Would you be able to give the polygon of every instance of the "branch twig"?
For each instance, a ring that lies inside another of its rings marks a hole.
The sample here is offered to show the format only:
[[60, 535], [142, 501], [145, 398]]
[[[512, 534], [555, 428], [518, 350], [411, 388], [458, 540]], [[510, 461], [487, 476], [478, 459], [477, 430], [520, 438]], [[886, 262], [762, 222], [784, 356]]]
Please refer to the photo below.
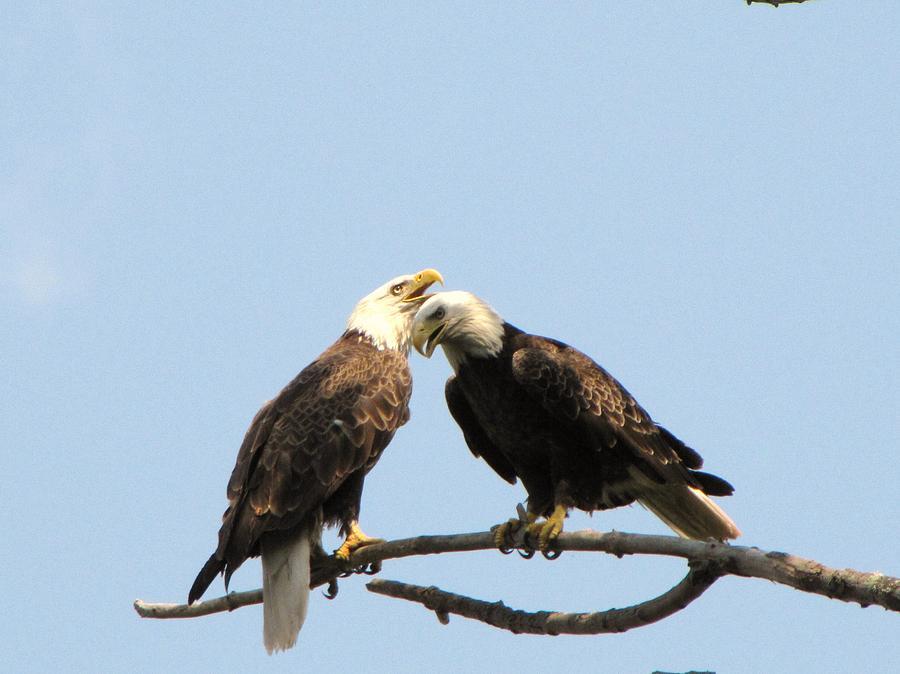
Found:
[[[848, 569], [834, 569], [814, 561], [780, 552], [769, 552], [749, 547], [728, 545], [723, 543], [694, 541], [667, 536], [654, 536], [615, 532], [603, 533], [588, 530], [562, 533], [557, 541], [557, 549], [564, 551], [587, 551], [604, 552], [616, 555], [643, 554], [674, 556], [690, 560], [716, 562], [724, 574], [765, 579], [800, 590], [866, 606], [877, 605], [900, 613], [900, 579], [877, 573], [866, 573]], [[354, 552], [350, 562], [354, 568], [386, 560], [421, 555], [494, 549], [493, 535], [489, 532], [467, 534], [424, 536], [390, 541], [361, 548]], [[231, 610], [261, 602], [261, 592], [236, 593], [192, 605], [154, 604], [136, 600], [133, 606], [140, 616], [151, 618], [184, 618]], [[314, 569], [312, 587], [332, 582], [340, 570], [332, 561]]]
[[807, 0], [746, 0], [747, 5], [756, 4], [768, 4], [773, 6], [777, 8], [781, 4], [799, 4], [804, 2]]
[[134, 601], [134, 608], [139, 615], [144, 618], [174, 619], [181, 618], [193, 618], [221, 612], [231, 611], [244, 606], [263, 603], [262, 588], [243, 592], [233, 592], [211, 600], [196, 602], [192, 605], [167, 603], [147, 603], [139, 599]]
[[584, 635], [622, 632], [661, 620], [683, 609], [713, 584], [723, 574], [716, 564], [707, 562], [692, 563], [692, 568], [681, 582], [660, 596], [630, 607], [590, 613], [570, 613], [541, 611], [532, 613], [507, 607], [502, 601], [492, 603], [444, 591], [434, 586], [424, 587], [391, 580], [375, 579], [365, 586], [372, 592], [419, 603], [436, 613], [442, 623], [447, 625], [449, 613], [477, 620], [516, 633], [555, 635], [564, 634]]

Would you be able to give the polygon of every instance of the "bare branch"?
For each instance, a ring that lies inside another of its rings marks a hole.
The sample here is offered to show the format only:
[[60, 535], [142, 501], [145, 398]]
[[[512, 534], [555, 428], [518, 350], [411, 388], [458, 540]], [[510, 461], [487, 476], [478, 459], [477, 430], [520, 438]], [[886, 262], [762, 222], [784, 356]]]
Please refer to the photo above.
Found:
[[262, 603], [263, 599], [261, 589], [242, 592], [233, 592], [211, 600], [196, 602], [192, 605], [164, 603], [146, 603], [139, 599], [135, 600], [134, 605], [135, 610], [141, 617], [148, 618], [174, 619], [179, 618], [192, 618], [222, 612], [231, 611], [244, 606]]
[[627, 554], [647, 554], [676, 556], [691, 560], [702, 560], [720, 562], [726, 574], [765, 579], [803, 591], [859, 604], [863, 607], [878, 605], [890, 610], [900, 612], [900, 579], [878, 573], [861, 572], [851, 569], [834, 569], [811, 560], [777, 551], [767, 552], [754, 547], [734, 546], [714, 541], [702, 542], [666, 536], [651, 536], [613, 532], [604, 534], [592, 531], [579, 531], [567, 537], [567, 550], [602, 551], [621, 556]]
[[[230, 611], [246, 606], [263, 603], [262, 589], [241, 592], [232, 592], [214, 599], [199, 601], [193, 604], [149, 603], [139, 599], [135, 600], [133, 604], [135, 610], [142, 618], [174, 619], [199, 617], [216, 613]], [[313, 588], [334, 582], [344, 570], [343, 566], [332, 557], [317, 559], [312, 570], [310, 587]]]
[[[557, 541], [557, 549], [564, 551], [590, 551], [611, 553], [619, 557], [632, 554], [643, 554], [673, 556], [695, 561], [715, 562], [724, 574], [765, 579], [800, 590], [866, 606], [877, 605], [900, 613], [900, 579], [877, 573], [865, 573], [849, 569], [834, 569], [814, 561], [780, 552], [769, 552], [753, 548], [714, 542], [693, 541], [669, 536], [654, 536], [614, 532], [604, 533], [587, 530], [562, 533]], [[366, 546], [354, 552], [350, 563], [352, 567], [364, 567], [385, 560], [420, 555], [495, 549], [491, 532], [465, 534], [421, 536]], [[156, 604], [135, 601], [135, 609], [142, 617], [159, 618], [193, 617], [229, 610], [260, 602], [261, 594], [257, 591], [237, 593], [192, 605]], [[312, 587], [333, 582], [341, 569], [330, 559], [314, 566]]]
[[416, 602], [435, 612], [443, 625], [449, 622], [448, 614], [454, 614], [473, 619], [516, 633], [555, 635], [562, 634], [576, 634], [581, 635], [622, 632], [661, 620], [683, 609], [714, 583], [723, 574], [715, 563], [696, 562], [682, 581], [665, 593], [655, 598], [630, 607], [591, 613], [570, 613], [541, 611], [532, 613], [509, 608], [501, 601], [491, 603], [444, 591], [434, 586], [424, 587], [391, 580], [375, 579], [366, 585], [367, 589], [375, 593]]
[[771, 5], [777, 8], [781, 4], [799, 4], [804, 2], [807, 0], [746, 0], [747, 5], [756, 4], [766, 4]]

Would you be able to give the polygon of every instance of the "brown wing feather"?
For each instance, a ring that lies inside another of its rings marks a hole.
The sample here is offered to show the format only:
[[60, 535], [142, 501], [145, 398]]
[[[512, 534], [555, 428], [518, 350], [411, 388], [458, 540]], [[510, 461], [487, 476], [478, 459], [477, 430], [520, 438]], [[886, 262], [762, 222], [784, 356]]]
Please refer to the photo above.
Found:
[[638, 500], [681, 536], [702, 540], [710, 537], [723, 540], [740, 536], [739, 529], [723, 510], [710, 499], [707, 495], [729, 495], [734, 489], [722, 478], [695, 470], [703, 464], [699, 454], [657, 425], [617, 380], [584, 354], [560, 342], [529, 335], [522, 337], [512, 356], [514, 377], [534, 400], [572, 432], [589, 441], [588, 447], [604, 455], [627, 474], [606, 487], [619, 491], [618, 498]]
[[679, 442], [679, 446], [672, 446], [667, 440], [672, 435], [662, 431], [620, 383], [589, 357], [577, 350], [554, 340], [530, 336], [527, 346], [513, 353], [513, 374], [517, 381], [553, 415], [568, 422], [582, 426], [584, 431], [593, 434], [603, 446], [630, 453], [639, 459], [639, 467], [650, 470], [650, 477], [658, 481], [675, 481], [693, 484], [694, 480], [681, 464], [682, 460], [679, 451], [688, 459], [688, 466], [700, 465], [699, 455]]
[[451, 376], [447, 381], [445, 387], [445, 396], [450, 413], [462, 431], [467, 445], [474, 456], [483, 458], [498, 475], [511, 484], [515, 484], [517, 480], [517, 475], [513, 466], [496, 445], [491, 441], [472, 410], [467, 398], [458, 383], [455, 376]]
[[291, 529], [308, 518], [315, 517], [329, 497], [354, 473], [370, 470], [393, 435], [409, 418], [408, 405], [411, 392], [411, 379], [405, 354], [375, 348], [367, 341], [351, 334], [343, 336], [257, 412], [244, 438], [226, 490], [230, 504], [223, 517], [218, 549], [199, 576], [190, 595], [194, 597], [203, 576], [206, 583], [199, 591], [201, 595], [218, 570], [224, 570], [226, 578], [248, 557], [258, 554], [260, 536], [267, 531]]

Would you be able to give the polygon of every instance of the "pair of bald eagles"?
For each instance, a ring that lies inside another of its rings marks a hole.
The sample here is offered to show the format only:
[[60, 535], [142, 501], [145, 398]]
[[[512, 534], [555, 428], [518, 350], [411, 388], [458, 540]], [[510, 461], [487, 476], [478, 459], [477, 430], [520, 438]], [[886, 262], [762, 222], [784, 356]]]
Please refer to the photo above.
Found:
[[256, 413], [243, 441], [226, 491], [230, 503], [224, 514], [217, 549], [202, 568], [189, 592], [189, 604], [200, 598], [217, 574], [224, 573], [226, 587], [233, 572], [249, 557], [262, 557], [264, 610], [264, 645], [269, 652], [293, 647], [307, 611], [311, 555], [324, 555], [320, 540], [323, 526], [339, 524], [345, 540], [335, 554], [346, 561], [355, 549], [373, 541], [360, 530], [358, 520], [364, 480], [399, 427], [408, 421], [411, 380], [407, 359], [410, 343], [428, 358], [440, 344], [454, 372], [446, 384], [445, 400], [471, 451], [510, 484], [520, 478], [528, 494], [526, 522], [514, 518], [494, 531], [497, 547], [508, 547], [515, 529], [523, 525], [532, 544], [546, 552], [554, 543], [569, 509], [600, 510], [640, 502], [682, 537], [726, 540], [740, 535], [732, 520], [708, 497], [730, 495], [734, 489], [723, 479], [701, 471], [701, 455], [654, 422], [619, 382], [583, 353], [559, 341], [529, 334], [504, 321], [487, 303], [467, 292], [424, 293], [433, 283], [444, 281], [436, 270], [397, 277], [358, 301], [342, 336]]

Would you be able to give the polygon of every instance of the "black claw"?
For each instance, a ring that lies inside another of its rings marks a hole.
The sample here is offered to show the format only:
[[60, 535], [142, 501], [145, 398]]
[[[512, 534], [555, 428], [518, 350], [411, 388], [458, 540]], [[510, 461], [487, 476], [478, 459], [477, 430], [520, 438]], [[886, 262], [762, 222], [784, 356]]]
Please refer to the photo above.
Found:
[[363, 571], [364, 575], [376, 575], [381, 571], [382, 567], [381, 561], [376, 561], [369, 563]]
[[542, 550], [542, 555], [548, 560], [552, 561], [560, 557], [562, 553], [562, 550]]
[[327, 589], [323, 593], [327, 599], [332, 600], [336, 598], [338, 594], [339, 589], [337, 579], [332, 579], [328, 584]]
[[520, 556], [525, 559], [530, 559], [535, 556], [536, 551], [532, 548], [521, 548], [517, 550]]
[[513, 548], [507, 547], [504, 545], [497, 548], [499, 549], [499, 550], [502, 554], [507, 555], [511, 554], [513, 550]]

